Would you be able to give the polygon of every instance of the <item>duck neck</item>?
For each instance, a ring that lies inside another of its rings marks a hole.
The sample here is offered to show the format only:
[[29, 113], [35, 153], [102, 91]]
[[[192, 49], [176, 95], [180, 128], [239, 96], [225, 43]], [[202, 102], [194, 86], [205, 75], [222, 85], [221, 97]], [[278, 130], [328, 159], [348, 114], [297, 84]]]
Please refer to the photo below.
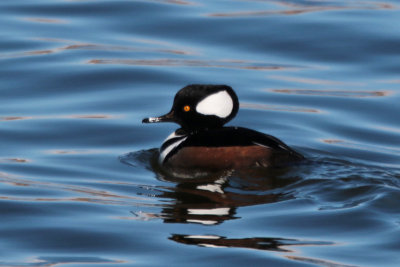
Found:
[[184, 128], [180, 128], [177, 130], [176, 131], [177, 134], [182, 135], [192, 135], [201, 132], [212, 130], [223, 128], [223, 126], [219, 126], [221, 127], [211, 127], [203, 128], [205, 127], [197, 128], [189, 128], [191, 129]]

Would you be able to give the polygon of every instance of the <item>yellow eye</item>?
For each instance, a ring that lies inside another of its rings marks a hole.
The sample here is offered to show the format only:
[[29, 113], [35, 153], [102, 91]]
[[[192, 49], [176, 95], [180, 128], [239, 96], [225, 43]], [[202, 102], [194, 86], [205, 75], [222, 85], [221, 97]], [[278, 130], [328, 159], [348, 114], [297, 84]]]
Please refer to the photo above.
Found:
[[191, 109], [189, 105], [185, 105], [187, 106], [184, 106], [183, 110], [186, 112], [190, 111], [190, 109]]

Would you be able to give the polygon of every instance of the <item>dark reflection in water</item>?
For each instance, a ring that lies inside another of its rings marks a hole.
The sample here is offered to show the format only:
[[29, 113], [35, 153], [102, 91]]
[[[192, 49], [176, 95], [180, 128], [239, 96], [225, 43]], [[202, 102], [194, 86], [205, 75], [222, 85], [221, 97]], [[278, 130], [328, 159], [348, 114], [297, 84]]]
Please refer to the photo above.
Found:
[[[206, 225], [212, 225], [224, 222], [224, 221], [239, 218], [235, 216], [237, 207], [261, 204], [276, 202], [283, 198], [283, 194], [277, 193], [264, 193], [262, 187], [270, 187], [270, 185], [258, 181], [254, 182], [245, 181], [249, 184], [239, 184], [240, 181], [236, 181], [231, 177], [220, 177], [217, 179], [212, 179], [208, 181], [184, 182], [178, 183], [174, 188], [168, 188], [170, 191], [165, 192], [158, 197], [170, 199], [174, 199], [174, 205], [163, 208], [163, 216], [165, 222], [194, 223], [198, 223]], [[257, 187], [257, 185], [261, 186], [252, 192], [251, 187]]]
[[[289, 253], [296, 252], [296, 247], [307, 246], [331, 246], [336, 244], [332, 242], [318, 241], [311, 241], [291, 239], [277, 238], [254, 237], [252, 238], [229, 238], [221, 236], [209, 235], [189, 235], [173, 234], [169, 239], [182, 244], [213, 248], [237, 248], [254, 249], [266, 251]], [[354, 265], [349, 265], [313, 258], [288, 255], [284, 255], [284, 257], [292, 260], [324, 266], [335, 267], [354, 267]]]
[[329, 245], [335, 245], [331, 242], [315, 241], [304, 241], [292, 239], [274, 238], [261, 238], [263, 237], [245, 238], [240, 239], [238, 238], [229, 238], [221, 236], [206, 235], [202, 236], [194, 235], [183, 235], [175, 234], [170, 237], [171, 240], [181, 243], [189, 245], [195, 245], [207, 247], [224, 247], [243, 248], [265, 250], [283, 252], [293, 252], [287, 248], [293, 246], [316, 245], [314, 246]]
[[200, 178], [180, 178], [164, 172], [158, 165], [157, 161], [158, 155], [158, 150], [154, 149], [153, 150], [141, 151], [123, 156], [120, 159], [123, 163], [131, 165], [143, 164], [149, 169], [155, 172], [159, 180], [176, 184], [172, 186], [163, 187], [161, 193], [156, 197], [167, 199], [172, 199], [174, 204], [168, 204], [162, 209], [161, 216], [152, 216], [155, 217], [162, 217], [166, 223], [197, 223], [205, 225], [213, 225], [221, 223], [227, 220], [238, 219], [235, 215], [238, 207], [278, 202], [282, 200], [286, 200], [291, 198], [290, 192], [282, 192], [280, 189], [299, 180], [298, 178], [284, 176], [290, 171], [290, 167], [279, 169], [262, 169], [244, 173], [230, 171], [222, 173], [207, 175]]
[[[216, 225], [229, 220], [241, 218], [236, 215], [236, 209], [241, 207], [281, 202], [309, 195], [321, 199], [319, 210], [333, 210], [354, 207], [373, 200], [375, 196], [371, 197], [371, 191], [379, 192], [383, 188], [391, 187], [400, 188], [398, 177], [395, 173], [378, 167], [374, 168], [341, 160], [327, 158], [310, 160], [299, 165], [282, 168], [258, 170], [250, 173], [226, 172], [194, 179], [175, 177], [165, 173], [158, 165], [157, 161], [158, 155], [158, 149], [151, 149], [130, 153], [120, 157], [122, 163], [141, 168], [144, 167], [154, 172], [158, 180], [174, 184], [174, 186], [158, 186], [152, 189], [158, 193], [153, 195], [158, 198], [171, 200], [162, 206], [162, 211], [158, 214], [146, 214], [133, 212], [134, 216], [147, 219], [152, 218], [161, 218], [167, 223], [196, 223], [206, 225]], [[329, 199], [329, 195], [336, 195], [336, 198], [342, 195], [345, 199], [341, 200], [339, 205]], [[348, 191], [344, 196], [343, 191]]]
[[[158, 186], [152, 189], [159, 192], [152, 197], [162, 199], [163, 204], [159, 213], [132, 212], [133, 216], [141, 220], [160, 219], [167, 223], [199, 224], [206, 226], [214, 226], [232, 220], [241, 218], [236, 210], [241, 207], [271, 204], [305, 198], [319, 199], [320, 211], [333, 211], [354, 208], [375, 200], [371, 193], [375, 191], [378, 196], [380, 189], [389, 186], [400, 188], [399, 184], [395, 182], [395, 175], [382, 169], [376, 169], [335, 159], [315, 159], [298, 166], [279, 169], [270, 169], [248, 173], [229, 172], [195, 179], [179, 178], [164, 173], [157, 164], [158, 150], [152, 149], [127, 154], [120, 157], [122, 163], [153, 171], [159, 180], [174, 186]], [[338, 246], [336, 242], [331, 241], [307, 240], [295, 238], [248, 236], [240, 237], [236, 236], [232, 237], [212, 234], [179, 233], [175, 230], [168, 239], [181, 244], [212, 248], [237, 248], [254, 249], [262, 251], [280, 252], [282, 257], [295, 261], [323, 266], [354, 266], [327, 260], [296, 255], [300, 247], [309, 246]], [[355, 177], [353, 173], [359, 173], [360, 177]], [[338, 200], [339, 195], [343, 198]], [[182, 232], [188, 231], [183, 228]]]

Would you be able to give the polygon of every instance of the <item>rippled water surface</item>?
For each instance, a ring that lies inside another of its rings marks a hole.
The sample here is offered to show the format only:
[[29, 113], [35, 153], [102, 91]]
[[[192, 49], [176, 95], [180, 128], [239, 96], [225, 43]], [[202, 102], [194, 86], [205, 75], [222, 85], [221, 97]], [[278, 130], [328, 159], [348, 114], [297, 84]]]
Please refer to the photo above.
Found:
[[[400, 266], [400, 15], [400, 3], [394, 0], [382, 1], [243, 0], [231, 1], [167, 0], [142, 1], [126, 0], [1, 0], [0, 8], [0, 266], [172, 266], [203, 265], [212, 266], [237, 265], [274, 266]], [[230, 173], [192, 180], [172, 178], [159, 172], [152, 164], [162, 140], [178, 127], [172, 124], [142, 125], [141, 118], [163, 114], [168, 111], [177, 90], [190, 83], [227, 83], [237, 91], [242, 109], [230, 124], [251, 128], [277, 136], [310, 159], [306, 164], [249, 175]]]

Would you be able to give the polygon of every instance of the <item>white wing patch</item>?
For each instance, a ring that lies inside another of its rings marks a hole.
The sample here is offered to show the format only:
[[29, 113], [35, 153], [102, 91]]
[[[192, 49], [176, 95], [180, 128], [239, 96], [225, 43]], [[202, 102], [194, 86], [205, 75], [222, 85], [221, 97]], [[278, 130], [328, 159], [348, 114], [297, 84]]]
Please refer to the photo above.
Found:
[[228, 91], [221, 91], [219, 92], [211, 95], [207, 97], [198, 103], [196, 107], [196, 111], [199, 113], [206, 115], [215, 115], [219, 117], [224, 118], [228, 117], [231, 113], [233, 109], [233, 101], [231, 97], [227, 92]]

